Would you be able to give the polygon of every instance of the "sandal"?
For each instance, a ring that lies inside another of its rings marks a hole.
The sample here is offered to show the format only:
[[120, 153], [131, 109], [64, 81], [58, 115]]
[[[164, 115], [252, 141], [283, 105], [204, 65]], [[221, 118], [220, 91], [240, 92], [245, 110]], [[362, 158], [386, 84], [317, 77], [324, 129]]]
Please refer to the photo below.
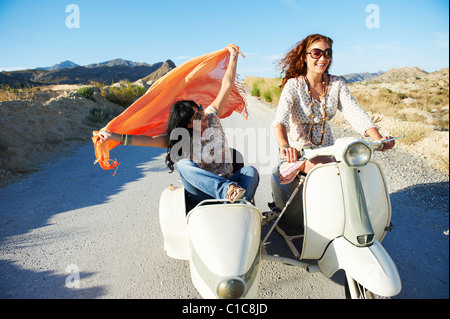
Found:
[[227, 199], [232, 203], [243, 198], [246, 191], [246, 190], [234, 184], [231, 184], [228, 190], [227, 195]]

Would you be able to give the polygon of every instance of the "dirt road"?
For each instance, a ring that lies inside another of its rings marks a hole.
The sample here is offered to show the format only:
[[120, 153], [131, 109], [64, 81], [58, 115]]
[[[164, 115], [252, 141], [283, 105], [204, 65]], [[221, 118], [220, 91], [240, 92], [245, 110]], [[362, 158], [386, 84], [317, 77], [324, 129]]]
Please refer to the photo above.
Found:
[[[115, 176], [93, 164], [95, 158], [92, 145], [86, 145], [66, 156], [45, 164], [41, 170], [18, 182], [0, 190], [0, 298], [201, 298], [190, 281], [188, 262], [171, 259], [164, 255], [162, 234], [160, 230], [158, 216], [159, 197], [163, 188], [172, 183], [179, 183], [177, 173], [169, 174], [164, 162], [164, 150], [159, 149], [118, 146], [110, 155], [121, 163]], [[440, 175], [434, 171], [425, 171], [422, 161], [414, 164], [427, 176], [432, 176], [432, 182], [411, 178], [405, 163], [405, 156], [410, 161], [420, 161], [400, 150], [395, 150], [379, 158], [384, 164], [391, 186], [391, 199], [394, 213], [393, 222], [396, 227], [386, 238], [383, 244], [396, 263], [402, 279], [403, 290], [396, 298], [448, 298], [448, 175]], [[269, 128], [274, 115], [272, 110], [261, 110], [256, 99], [249, 97], [250, 118], [246, 121], [238, 114], [222, 123], [230, 137], [230, 143], [243, 153], [248, 163], [260, 168], [261, 180], [256, 196], [256, 206], [262, 210], [267, 210], [267, 202], [271, 201], [270, 173], [277, 156]], [[330, 280], [319, 273], [309, 273], [304, 270], [263, 260], [261, 282], [257, 298], [344, 298], [343, 277], [340, 273]], [[277, 235], [271, 240], [273, 249], [281, 254], [290, 254]], [[242, 142], [239, 132], [251, 128], [243, 133], [256, 136], [256, 142]], [[422, 193], [432, 193], [436, 196], [427, 201], [422, 198]], [[337, 130], [337, 135], [350, 133]]]

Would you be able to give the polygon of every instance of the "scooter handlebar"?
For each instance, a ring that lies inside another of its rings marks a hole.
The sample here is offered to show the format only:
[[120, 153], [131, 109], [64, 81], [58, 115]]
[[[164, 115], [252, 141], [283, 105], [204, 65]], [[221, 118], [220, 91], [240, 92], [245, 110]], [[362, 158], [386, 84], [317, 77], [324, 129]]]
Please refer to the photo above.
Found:
[[[314, 148], [314, 149], [310, 146], [304, 147], [302, 150], [298, 151], [298, 160], [308, 160], [313, 158], [317, 156], [326, 155], [337, 155], [343, 150], [339, 147], [344, 146], [348, 143], [344, 141], [344, 144], [338, 145], [334, 144], [334, 145], [321, 148]], [[400, 138], [402, 138], [406, 135], [401, 135], [401, 136], [390, 138], [385, 140], [381, 140], [370, 143], [364, 142], [373, 150], [380, 150], [383, 148], [383, 144]]]
[[395, 137], [390, 138], [385, 140], [379, 140], [372, 143], [369, 143], [370, 148], [373, 150], [378, 150], [378, 151], [382, 149], [384, 143], [388, 142], [401, 138], [402, 138], [406, 135], [403, 134], [403, 135]]
[[333, 153], [333, 146], [329, 146], [321, 148], [314, 148], [314, 150], [311, 146], [307, 146], [307, 147], [302, 148], [302, 150], [298, 152], [298, 159], [301, 160], [306, 160], [311, 159], [317, 156], [326, 155], [332, 155]]

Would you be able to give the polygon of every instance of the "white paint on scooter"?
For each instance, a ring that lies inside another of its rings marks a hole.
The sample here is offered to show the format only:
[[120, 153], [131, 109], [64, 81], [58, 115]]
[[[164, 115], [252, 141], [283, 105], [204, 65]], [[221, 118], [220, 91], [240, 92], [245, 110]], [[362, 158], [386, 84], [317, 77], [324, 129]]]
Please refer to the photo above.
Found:
[[401, 290], [401, 281], [396, 266], [386, 251], [376, 239], [370, 247], [356, 247], [343, 237], [339, 237], [331, 242], [324, 255], [318, 262], [320, 269], [327, 277], [331, 277], [337, 270], [344, 269], [347, 275], [372, 292], [381, 296], [393, 296], [398, 294]]

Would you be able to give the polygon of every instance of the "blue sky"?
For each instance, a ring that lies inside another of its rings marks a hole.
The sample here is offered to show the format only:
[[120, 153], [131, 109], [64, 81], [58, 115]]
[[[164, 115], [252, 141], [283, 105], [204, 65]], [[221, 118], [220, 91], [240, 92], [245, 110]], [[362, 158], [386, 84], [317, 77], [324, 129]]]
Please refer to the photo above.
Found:
[[[269, 77], [279, 76], [280, 72], [275, 63], [293, 46], [310, 33], [321, 33], [334, 39], [334, 56], [331, 73], [340, 75], [348, 73], [386, 71], [394, 67], [417, 66], [429, 72], [435, 71], [448, 66], [449, 52], [449, 2], [438, 0], [368, 0], [324, 0], [320, 1], [286, 0], [131, 0], [124, 1], [106, 0], [0, 0], [0, 70], [6, 70], [50, 66], [68, 59], [80, 65], [96, 63], [118, 58], [140, 62], [154, 63], [171, 59], [178, 65], [190, 58], [221, 49], [230, 43], [237, 44], [248, 57], [239, 61], [238, 72], [242, 77], [250, 75]], [[66, 8], [70, 3], [79, 7], [79, 28], [67, 28], [66, 19], [74, 11], [66, 12]]]

